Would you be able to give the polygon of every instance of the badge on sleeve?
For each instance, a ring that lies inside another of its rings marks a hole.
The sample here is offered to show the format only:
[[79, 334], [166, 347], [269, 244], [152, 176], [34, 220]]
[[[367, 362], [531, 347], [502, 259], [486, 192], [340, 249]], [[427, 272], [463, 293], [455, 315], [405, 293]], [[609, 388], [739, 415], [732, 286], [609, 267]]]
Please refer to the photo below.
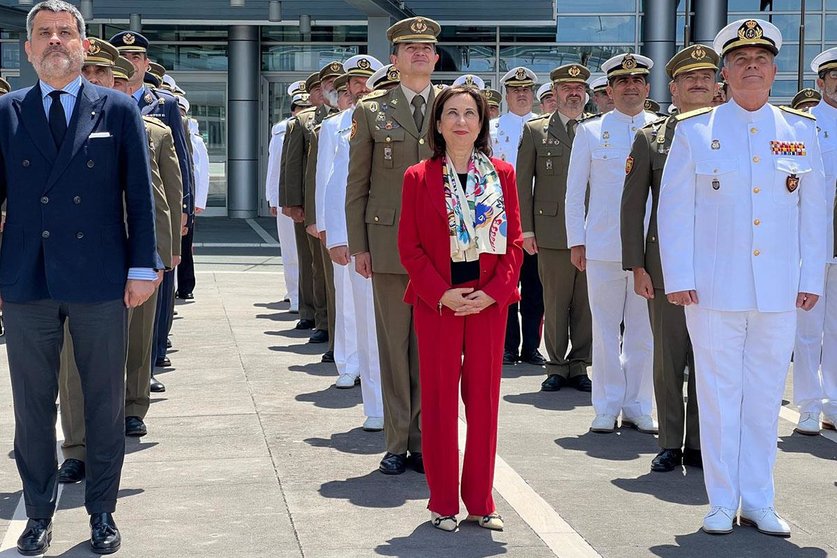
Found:
[[632, 170], [634, 163], [634, 159], [632, 155], [629, 155], [626, 161], [625, 171], [626, 175], [630, 174]]
[[798, 175], [792, 174], [786, 178], [786, 185], [788, 192], [793, 193], [798, 187], [800, 182]]
[[350, 139], [352, 139], [355, 137], [358, 127], [357, 121], [353, 119], [352, 123], [350, 135]]

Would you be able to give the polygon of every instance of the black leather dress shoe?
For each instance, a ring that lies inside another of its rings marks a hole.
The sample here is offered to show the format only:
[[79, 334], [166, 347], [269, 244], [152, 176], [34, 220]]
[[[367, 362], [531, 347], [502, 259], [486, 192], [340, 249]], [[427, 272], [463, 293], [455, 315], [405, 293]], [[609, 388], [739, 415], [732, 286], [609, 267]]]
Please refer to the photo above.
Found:
[[129, 416], [125, 418], [126, 428], [125, 435], [131, 437], [141, 437], [147, 435], [147, 428], [143, 421], [140, 417], [133, 416]]
[[159, 381], [152, 375], [150, 381], [150, 391], [156, 393], [161, 393], [166, 391], [165, 385]]
[[169, 358], [168, 357], [164, 357], [162, 358], [158, 358], [155, 362], [155, 366], [161, 368], [169, 367], [171, 366], [171, 362]]
[[90, 543], [92, 551], [97, 554], [111, 554], [117, 552], [121, 545], [121, 536], [111, 513], [98, 513], [90, 515], [91, 536]]
[[592, 392], [592, 383], [590, 379], [587, 375], [580, 375], [569, 379], [568, 383], [573, 387], [579, 391], [586, 392]]
[[24, 556], [35, 556], [44, 554], [48, 549], [52, 539], [52, 522], [50, 518], [42, 519], [30, 519], [27, 522], [24, 531], [18, 539], [17, 544], [18, 553]]
[[700, 450], [685, 448], [683, 452], [683, 464], [687, 466], [694, 467], [702, 469], [702, 455]]
[[297, 323], [293, 329], [300, 330], [308, 330], [314, 328], [314, 321], [307, 319], [300, 319]]
[[557, 374], [551, 374], [541, 383], [541, 391], [548, 391], [546, 392], [558, 391], [567, 384], [567, 379]]
[[334, 354], [332, 350], [328, 351], [322, 355], [321, 362], [326, 363], [335, 363]]
[[411, 466], [415, 471], [424, 475], [425, 471], [423, 461], [423, 456], [421, 452], [411, 452], [409, 458], [409, 462]]
[[657, 472], [668, 472], [673, 470], [682, 464], [683, 456], [681, 449], [662, 449], [652, 461], [651, 466], [651, 470]]
[[542, 366], [546, 364], [546, 360], [537, 349], [530, 353], [522, 354], [521, 355], [520, 361], [533, 365], [538, 366]]
[[329, 335], [327, 330], [315, 329], [313, 334], [309, 338], [308, 343], [314, 344], [325, 343], [329, 342]]
[[59, 468], [57, 482], [64, 484], [70, 484], [77, 483], [85, 479], [85, 464], [83, 461], [76, 459], [70, 458], [65, 460]]
[[379, 471], [388, 475], [398, 475], [404, 473], [406, 470], [407, 458], [406, 454], [396, 454], [389, 452], [387, 452], [379, 464]]
[[520, 357], [515, 353], [510, 351], [504, 351], [503, 358], [503, 365], [513, 365], [517, 363]]
[[182, 293], [178, 292], [175, 296], [179, 299], [186, 300], [190, 300], [194, 299], [194, 297], [193, 293]]

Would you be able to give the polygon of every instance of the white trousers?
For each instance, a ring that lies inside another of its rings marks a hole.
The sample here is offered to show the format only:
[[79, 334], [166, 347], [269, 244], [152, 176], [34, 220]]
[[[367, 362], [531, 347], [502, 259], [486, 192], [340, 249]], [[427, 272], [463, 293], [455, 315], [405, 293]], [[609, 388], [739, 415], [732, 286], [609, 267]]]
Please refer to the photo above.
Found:
[[592, 345], [592, 402], [596, 414], [618, 416], [621, 412], [624, 418], [633, 418], [643, 415], [651, 415], [653, 400], [653, 341], [648, 308], [646, 300], [635, 294], [632, 272], [622, 270], [621, 263], [593, 260], [587, 260], [588, 295], [591, 309], [593, 338]]
[[351, 286], [351, 295], [353, 299], [355, 320], [353, 333], [355, 333], [360, 372], [362, 396], [365, 417], [383, 417], [384, 413], [383, 408], [380, 366], [372, 284], [372, 280], [363, 277], [355, 271], [355, 262], [354, 257], [346, 268]]
[[349, 266], [342, 266], [332, 262], [335, 291], [335, 320], [334, 359], [339, 374], [346, 374], [356, 377], [360, 377], [360, 368], [358, 350], [358, 342], [356, 332], [356, 316]]
[[281, 213], [281, 207], [276, 217], [279, 240], [283, 265], [284, 278], [286, 290], [286, 296], [290, 301], [290, 310], [298, 310], [299, 306], [299, 265], [293, 220]]
[[825, 292], [811, 311], [797, 310], [798, 319], [794, 352], [793, 375], [793, 403], [798, 406], [800, 413], [824, 413], [831, 417], [837, 417], [837, 265], [829, 263], [826, 267]]
[[774, 506], [773, 469], [777, 452], [778, 419], [796, 328], [796, 311], [780, 312], [728, 312], [703, 309], [698, 304], [685, 307], [687, 324], [694, 350], [697, 395], [700, 412], [701, 443], [704, 479], [710, 505], [734, 509], [750, 510]]

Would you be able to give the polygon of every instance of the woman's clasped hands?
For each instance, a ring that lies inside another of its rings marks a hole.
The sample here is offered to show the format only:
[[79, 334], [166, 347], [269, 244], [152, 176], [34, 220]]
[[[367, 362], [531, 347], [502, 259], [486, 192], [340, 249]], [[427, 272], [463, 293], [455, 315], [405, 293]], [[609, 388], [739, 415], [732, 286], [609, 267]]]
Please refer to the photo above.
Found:
[[454, 311], [456, 316], [464, 316], [476, 314], [496, 302], [494, 299], [481, 290], [476, 290], [473, 288], [451, 288], [445, 292], [439, 303]]

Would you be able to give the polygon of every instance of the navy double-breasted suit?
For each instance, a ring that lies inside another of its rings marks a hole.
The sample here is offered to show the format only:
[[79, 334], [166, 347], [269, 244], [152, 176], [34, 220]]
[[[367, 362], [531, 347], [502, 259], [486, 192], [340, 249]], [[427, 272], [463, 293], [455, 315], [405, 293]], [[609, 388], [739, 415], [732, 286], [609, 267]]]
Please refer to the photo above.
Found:
[[43, 299], [89, 303], [123, 298], [129, 267], [162, 269], [156, 249], [153, 201], [147, 144], [139, 109], [132, 98], [116, 91], [94, 85], [84, 80], [63, 142], [58, 149], [52, 139], [39, 85], [12, 92], [0, 98], [0, 201], [7, 200], [7, 216], [0, 255], [0, 296], [8, 302], [26, 302]]

